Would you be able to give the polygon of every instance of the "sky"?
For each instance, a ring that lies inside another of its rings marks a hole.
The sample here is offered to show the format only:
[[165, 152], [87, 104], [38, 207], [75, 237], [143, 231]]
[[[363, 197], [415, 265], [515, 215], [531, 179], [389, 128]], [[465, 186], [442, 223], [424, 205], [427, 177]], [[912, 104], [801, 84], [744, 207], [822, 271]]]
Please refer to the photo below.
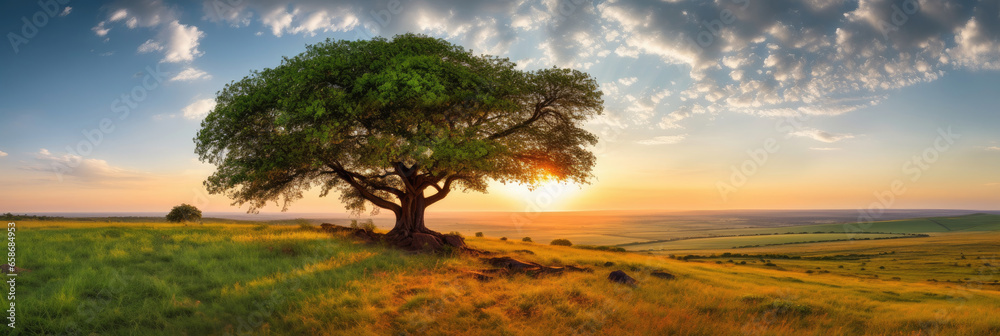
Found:
[[[198, 160], [192, 139], [222, 86], [305, 51], [305, 46], [328, 39], [354, 40], [412, 32], [438, 37], [480, 53], [507, 57], [525, 71], [554, 66], [581, 69], [597, 79], [605, 96], [605, 113], [585, 126], [600, 137], [594, 182], [586, 186], [550, 184], [532, 192], [518, 185], [492, 184], [488, 194], [452, 194], [430, 211], [546, 211], [620, 209], [857, 209], [871, 212], [886, 208], [1000, 209], [1000, 1], [836, 0], [599, 1], [581, 0], [493, 0], [293, 1], [289, 0], [111, 1], [5, 1], [0, 12], [0, 30], [6, 37], [0, 59], [0, 212], [58, 212], [165, 211], [180, 203], [192, 203], [206, 211], [247, 211], [220, 195], [207, 195], [201, 183], [215, 168]], [[345, 213], [335, 194], [321, 199], [317, 191], [290, 206], [289, 212]]]

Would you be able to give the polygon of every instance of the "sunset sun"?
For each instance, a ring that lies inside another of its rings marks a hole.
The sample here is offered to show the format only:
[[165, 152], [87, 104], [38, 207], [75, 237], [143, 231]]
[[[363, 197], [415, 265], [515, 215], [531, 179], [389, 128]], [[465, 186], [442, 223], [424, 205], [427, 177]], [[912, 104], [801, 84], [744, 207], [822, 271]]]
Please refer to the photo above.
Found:
[[503, 191], [504, 195], [523, 203], [535, 211], [552, 211], [557, 210], [582, 194], [582, 185], [569, 182], [561, 182], [555, 179], [547, 178], [534, 187], [528, 185], [511, 183], [505, 184], [500, 184], [497, 189]]

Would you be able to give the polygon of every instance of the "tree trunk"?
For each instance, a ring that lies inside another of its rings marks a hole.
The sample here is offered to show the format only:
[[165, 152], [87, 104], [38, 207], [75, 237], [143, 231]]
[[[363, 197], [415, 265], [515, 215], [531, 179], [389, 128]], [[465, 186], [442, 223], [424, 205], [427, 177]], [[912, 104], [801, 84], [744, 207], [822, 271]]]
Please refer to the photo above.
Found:
[[396, 221], [392, 230], [388, 233], [386, 238], [395, 243], [406, 246], [413, 238], [413, 234], [416, 233], [428, 234], [434, 236], [440, 240], [444, 237], [441, 233], [428, 229], [425, 225], [424, 216], [426, 207], [424, 195], [416, 195], [408, 192], [401, 200], [401, 204], [402, 211], [396, 215]]

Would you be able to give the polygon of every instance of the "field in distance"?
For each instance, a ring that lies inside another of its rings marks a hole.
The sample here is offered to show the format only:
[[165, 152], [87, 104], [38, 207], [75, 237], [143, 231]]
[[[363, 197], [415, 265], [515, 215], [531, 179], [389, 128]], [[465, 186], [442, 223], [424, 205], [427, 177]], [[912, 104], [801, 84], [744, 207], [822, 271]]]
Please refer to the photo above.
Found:
[[979, 213], [964, 216], [920, 218], [874, 222], [861, 224], [856, 223], [805, 225], [771, 228], [734, 229], [723, 232], [714, 230], [696, 233], [689, 237], [670, 238], [656, 241], [643, 241], [618, 245], [634, 251], [643, 251], [681, 253], [689, 251], [759, 247], [792, 244], [845, 241], [861, 241], [906, 238], [923, 238], [929, 235], [966, 232], [991, 232], [1000, 231], [1000, 215]]

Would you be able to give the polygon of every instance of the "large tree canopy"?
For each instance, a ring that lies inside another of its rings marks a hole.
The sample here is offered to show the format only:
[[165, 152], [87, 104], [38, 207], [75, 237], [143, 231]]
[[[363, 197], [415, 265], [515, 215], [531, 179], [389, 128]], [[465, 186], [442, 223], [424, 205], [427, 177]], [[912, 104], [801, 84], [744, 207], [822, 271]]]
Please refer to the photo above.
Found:
[[414, 233], [437, 234], [423, 226], [423, 210], [457, 189], [485, 192], [488, 180], [535, 185], [546, 179], [588, 183], [596, 158], [587, 148], [597, 143], [597, 137], [580, 127], [588, 118], [603, 111], [603, 101], [596, 81], [587, 74], [573, 69], [551, 68], [534, 71], [520, 71], [508, 59], [476, 54], [440, 39], [410, 34], [364, 41], [328, 41], [314, 45], [298, 56], [286, 58], [278, 67], [256, 71], [218, 92], [215, 109], [206, 117], [195, 140], [200, 160], [216, 165], [218, 170], [204, 182], [211, 193], [223, 193], [234, 200], [234, 205], [248, 205], [253, 212], [269, 202], [282, 203], [284, 209], [311, 187], [320, 187], [324, 196], [335, 190], [349, 210], [365, 211], [367, 204], [394, 212], [397, 222], [389, 237], [406, 240]]

